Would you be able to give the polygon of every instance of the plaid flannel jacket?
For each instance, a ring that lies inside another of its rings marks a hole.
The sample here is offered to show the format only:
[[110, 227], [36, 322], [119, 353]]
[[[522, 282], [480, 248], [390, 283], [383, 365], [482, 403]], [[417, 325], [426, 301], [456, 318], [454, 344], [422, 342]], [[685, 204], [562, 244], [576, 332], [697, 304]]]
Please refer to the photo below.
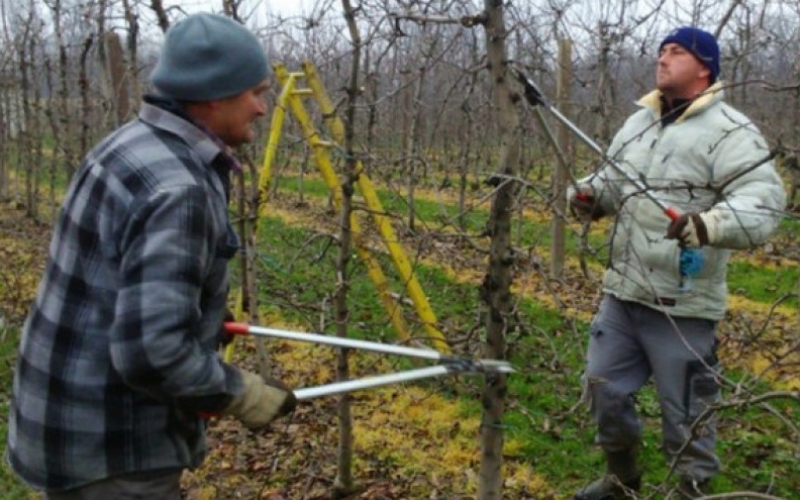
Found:
[[89, 153], [71, 182], [53, 234], [46, 270], [22, 334], [9, 420], [8, 459], [13, 469], [33, 487], [53, 491], [70, 489], [122, 473], [166, 471], [198, 466], [205, 454], [204, 425], [197, 412], [222, 410], [243, 388], [239, 373], [220, 359], [216, 351], [217, 336], [224, 314], [228, 286], [227, 263], [239, 246], [228, 219], [226, 190], [232, 159], [219, 142], [191, 122], [146, 100], [138, 118], [111, 134]]

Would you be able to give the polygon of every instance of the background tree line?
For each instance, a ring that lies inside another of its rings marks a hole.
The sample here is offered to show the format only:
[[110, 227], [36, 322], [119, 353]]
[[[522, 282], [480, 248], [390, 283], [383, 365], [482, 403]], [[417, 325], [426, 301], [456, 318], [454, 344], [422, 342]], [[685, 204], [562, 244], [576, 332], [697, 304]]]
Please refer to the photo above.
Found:
[[[286, 17], [270, 11], [268, 4], [244, 0], [192, 4], [154, 0], [3, 0], [0, 23], [0, 148], [0, 196], [9, 197], [10, 168], [18, 168], [29, 198], [36, 194], [36, 186], [73, 171], [87, 149], [113, 127], [135, 115], [155, 59], [162, 30], [189, 11], [203, 9], [229, 13], [257, 31], [272, 59], [293, 67], [310, 59], [334, 94], [344, 88], [352, 53], [339, 2], [320, 0], [301, 15]], [[510, 33], [506, 40], [509, 61], [528, 71], [550, 95], [554, 95], [558, 67], [557, 40], [572, 40], [572, 81], [564, 110], [601, 144], [607, 144], [618, 125], [633, 109], [633, 101], [651, 88], [658, 43], [673, 26], [695, 23], [719, 34], [722, 56], [722, 78], [730, 84], [726, 97], [756, 121], [770, 140], [792, 154], [797, 150], [800, 104], [798, 94], [800, 35], [797, 30], [800, 8], [795, 2], [695, 2], [690, 9], [668, 0], [656, 3], [634, 0], [605, 2], [591, 0], [582, 2], [511, 2], [505, 10]], [[448, 182], [466, 173], [488, 176], [487, 146], [497, 135], [496, 107], [492, 102], [483, 31], [466, 28], [460, 21], [481, 12], [480, 2], [455, 0], [386, 2], [365, 0], [357, 5], [357, 23], [364, 33], [360, 63], [362, 77], [357, 98], [356, 138], [371, 155], [370, 168], [386, 179], [402, 177], [410, 190], [434, 171], [444, 174]], [[544, 169], [553, 157], [529, 110], [522, 107], [526, 131], [521, 162], [526, 170], [537, 164]], [[593, 158], [575, 159], [577, 168], [590, 168]], [[29, 211], [37, 205], [26, 198]]]

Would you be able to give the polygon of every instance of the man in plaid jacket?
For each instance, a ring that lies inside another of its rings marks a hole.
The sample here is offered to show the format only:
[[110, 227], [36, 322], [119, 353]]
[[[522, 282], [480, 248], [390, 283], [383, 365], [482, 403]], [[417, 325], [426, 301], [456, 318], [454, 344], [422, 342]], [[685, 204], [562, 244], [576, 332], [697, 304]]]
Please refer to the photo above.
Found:
[[219, 413], [233, 415], [251, 430], [264, 427], [277, 417], [292, 411], [296, 403], [292, 390], [277, 380], [267, 380], [222, 361], [217, 353], [217, 338], [225, 312], [228, 287], [227, 262], [237, 252], [238, 240], [230, 225], [227, 209], [230, 171], [239, 167], [228, 148], [254, 140], [253, 122], [267, 113], [268, 63], [256, 36], [238, 23], [222, 16], [195, 13], [174, 25], [167, 33], [159, 61], [151, 77], [158, 94], [146, 96], [138, 118], [116, 130], [89, 153], [70, 184], [52, 239], [46, 271], [24, 328], [13, 386], [13, 400], [9, 418], [8, 461], [16, 473], [31, 486], [44, 491], [49, 500], [138, 498], [179, 500], [181, 470], [198, 466], [205, 456], [203, 413]]

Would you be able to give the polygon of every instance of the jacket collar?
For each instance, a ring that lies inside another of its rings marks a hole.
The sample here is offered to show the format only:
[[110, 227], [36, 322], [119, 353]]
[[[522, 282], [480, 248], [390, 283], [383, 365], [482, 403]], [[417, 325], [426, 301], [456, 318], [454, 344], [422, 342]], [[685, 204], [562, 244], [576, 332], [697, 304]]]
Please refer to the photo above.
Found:
[[[679, 123], [691, 116], [699, 113], [724, 97], [723, 82], [718, 81], [703, 92], [697, 97], [693, 101], [679, 117], [674, 122]], [[637, 105], [650, 109], [659, 119], [661, 115], [661, 91], [655, 89], [637, 101]]]
[[139, 118], [152, 125], [166, 130], [182, 137], [189, 142], [191, 147], [206, 161], [210, 163], [218, 157], [224, 163], [227, 168], [238, 172], [242, 170], [240, 163], [229, 146], [224, 143], [221, 138], [201, 123], [191, 117], [179, 101], [152, 94], [144, 95], [144, 101], [140, 113]]

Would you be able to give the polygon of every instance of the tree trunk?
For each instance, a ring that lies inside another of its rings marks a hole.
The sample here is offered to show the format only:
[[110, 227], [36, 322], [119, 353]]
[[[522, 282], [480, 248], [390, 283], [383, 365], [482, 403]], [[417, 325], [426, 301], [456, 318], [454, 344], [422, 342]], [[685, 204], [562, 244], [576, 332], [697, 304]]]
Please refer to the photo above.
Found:
[[125, 60], [119, 35], [116, 32], [110, 31], [104, 34], [105, 50], [105, 58], [104, 63], [106, 70], [110, 87], [111, 100], [114, 106], [114, 110], [115, 126], [120, 126], [129, 118], [130, 108], [130, 101], [127, 82], [126, 67]]
[[165, 9], [163, 5], [162, 0], [151, 0], [150, 7], [156, 16], [159, 27], [162, 31], [162, 32], [166, 32], [169, 27], [170, 23]]
[[415, 203], [415, 188], [419, 179], [420, 149], [420, 133], [422, 113], [421, 99], [425, 81], [426, 71], [424, 67], [419, 72], [413, 99], [411, 106], [411, 118], [408, 147], [404, 153], [408, 165], [407, 178], [408, 231], [413, 234], [415, 231], [416, 220]]
[[609, 107], [614, 104], [609, 102], [609, 92], [608, 88], [613, 84], [609, 66], [610, 62], [609, 58], [611, 49], [611, 40], [608, 31], [608, 23], [601, 22], [598, 30], [599, 42], [600, 46], [597, 66], [598, 79], [592, 108], [596, 111], [596, 121], [595, 134], [598, 140], [602, 144], [609, 144], [612, 135], [609, 117], [610, 113]]
[[[506, 348], [506, 336], [511, 318], [512, 296], [510, 291], [513, 256], [511, 245], [511, 215], [514, 201], [519, 190], [519, 183], [512, 180], [503, 182], [498, 186], [491, 206], [488, 232], [491, 238], [488, 270], [480, 290], [482, 299], [487, 305], [486, 325], [487, 331], [486, 358], [504, 359]], [[495, 171], [501, 172], [506, 179], [517, 177], [520, 149], [520, 128], [515, 99], [507, 83], [509, 76], [506, 65], [506, 41], [507, 33], [503, 18], [503, 2], [499, 0], [485, 0], [487, 52], [488, 65], [494, 86], [494, 103], [497, 109], [498, 127], [500, 143], [499, 165]], [[478, 500], [500, 500], [502, 496], [502, 464], [504, 400], [507, 388], [505, 374], [487, 374], [482, 395], [483, 413], [481, 432], [481, 459], [479, 479]]]
[[130, 4], [129, 0], [122, 0], [123, 8], [128, 30], [126, 38], [126, 46], [128, 54], [128, 67], [127, 72], [130, 84], [130, 94], [133, 98], [131, 99], [134, 113], [138, 112], [139, 106], [139, 100], [141, 92], [139, 75], [138, 60], [138, 52], [139, 30], [138, 16]]
[[33, 13], [31, 13], [23, 39], [19, 43], [18, 63], [21, 79], [21, 97], [22, 101], [19, 140], [19, 153], [20, 165], [24, 171], [26, 217], [37, 219], [37, 200], [35, 194], [34, 180], [36, 176], [33, 154], [32, 128], [33, 124], [33, 107], [30, 94], [33, 83], [34, 56], [30, 40], [34, 37], [30, 29], [33, 24]]
[[4, 203], [9, 200], [10, 191], [9, 188], [9, 144], [11, 136], [9, 132], [9, 108], [10, 110], [8, 95], [10, 93], [7, 89], [0, 87], [0, 202]]
[[465, 218], [467, 206], [466, 200], [469, 175], [469, 158], [472, 151], [474, 120], [473, 113], [470, 104], [478, 78], [477, 73], [473, 73], [470, 78], [469, 86], [461, 105], [460, 108], [465, 118], [462, 127], [463, 133], [462, 146], [458, 161], [459, 179], [458, 218], [457, 222], [458, 226], [461, 231], [466, 231], [466, 218]]
[[[565, 233], [566, 222], [564, 216], [567, 209], [565, 195], [568, 179], [567, 162], [556, 162], [554, 168], [552, 198], [553, 214], [552, 227], [551, 266], [551, 276], [555, 279], [560, 279], [563, 274], [564, 261], [566, 252]], [[557, 95], [558, 108], [568, 117], [568, 108], [571, 78], [571, 41], [563, 38], [559, 43], [559, 65]], [[565, 154], [569, 155], [570, 130], [562, 123], [559, 127], [558, 142]]]
[[[91, 140], [90, 133], [91, 109], [90, 96], [90, 85], [88, 73], [88, 58], [93, 42], [93, 34], [88, 34], [84, 40], [80, 58], [79, 73], [79, 78], [78, 82], [81, 99], [81, 123], [79, 140], [80, 148], [78, 152], [78, 157], [84, 157], [88, 151], [89, 145]], [[77, 167], [74, 165], [68, 165], [68, 176], [71, 177], [75, 172]]]
[[[344, 122], [345, 132], [345, 140], [343, 146], [346, 156], [344, 178], [342, 186], [341, 228], [339, 236], [340, 246], [336, 269], [336, 288], [334, 298], [337, 336], [346, 338], [349, 321], [348, 298], [349, 285], [348, 274], [352, 242], [352, 199], [357, 175], [354, 149], [355, 137], [355, 113], [358, 95], [361, 46], [361, 40], [355, 18], [356, 13], [349, 0], [341, 0], [353, 47], [350, 78], [347, 92], [346, 115]], [[345, 393], [340, 398], [338, 406], [339, 426], [339, 436], [337, 454], [337, 474], [333, 488], [333, 498], [345, 498], [355, 490], [352, 472], [353, 442], [352, 420], [349, 395]], [[348, 349], [340, 349], [337, 361], [337, 380], [343, 381], [349, 379]]]

